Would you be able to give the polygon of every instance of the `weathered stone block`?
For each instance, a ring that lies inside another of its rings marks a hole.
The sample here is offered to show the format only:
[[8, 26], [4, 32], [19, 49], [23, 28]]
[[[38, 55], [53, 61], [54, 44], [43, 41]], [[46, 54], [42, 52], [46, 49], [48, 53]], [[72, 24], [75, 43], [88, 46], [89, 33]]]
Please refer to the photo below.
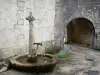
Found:
[[24, 19], [24, 11], [20, 11], [20, 9], [17, 14], [18, 17], [22, 19], [23, 17]]
[[17, 36], [17, 40], [20, 40], [25, 38], [25, 35], [24, 34], [20, 34]]
[[14, 29], [19, 29], [20, 27], [20, 25], [16, 24], [14, 24]]
[[17, 3], [19, 7], [25, 7], [25, 1], [18, 0]]
[[18, 22], [19, 25], [24, 25], [24, 19], [19, 19]]
[[19, 9], [19, 11], [23, 11], [24, 13], [25, 7], [19, 7], [18, 11]]

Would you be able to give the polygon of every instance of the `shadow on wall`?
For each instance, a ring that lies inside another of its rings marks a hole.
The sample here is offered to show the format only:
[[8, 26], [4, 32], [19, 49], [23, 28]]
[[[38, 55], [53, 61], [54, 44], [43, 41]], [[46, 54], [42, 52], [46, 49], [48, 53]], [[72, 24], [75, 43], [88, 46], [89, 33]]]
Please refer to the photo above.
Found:
[[92, 22], [89, 20], [85, 18], [76, 18], [72, 20], [71, 20], [68, 24], [66, 28], [67, 28], [67, 41], [68, 45], [69, 43], [73, 43], [84, 44], [87, 46], [93, 46], [94, 44], [94, 40], [95, 30]]

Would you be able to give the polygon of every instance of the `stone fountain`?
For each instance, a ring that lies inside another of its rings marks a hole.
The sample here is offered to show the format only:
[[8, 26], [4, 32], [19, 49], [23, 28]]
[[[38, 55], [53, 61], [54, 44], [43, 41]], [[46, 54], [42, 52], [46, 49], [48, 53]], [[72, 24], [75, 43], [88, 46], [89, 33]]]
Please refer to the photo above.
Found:
[[[56, 65], [56, 59], [54, 55], [48, 54], [39, 54], [35, 53], [37, 52], [37, 49], [39, 45], [42, 46], [42, 43], [35, 43], [34, 40], [34, 36], [33, 31], [34, 27], [33, 26], [33, 22], [35, 19], [32, 15], [32, 13], [30, 13], [30, 16], [26, 17], [26, 20], [30, 21], [29, 22], [29, 54], [17, 56], [13, 57], [10, 61], [12, 67], [16, 69], [21, 71], [36, 72], [36, 73], [47, 72], [53, 71], [53, 70]], [[33, 48], [33, 45], [37, 45], [37, 48]]]

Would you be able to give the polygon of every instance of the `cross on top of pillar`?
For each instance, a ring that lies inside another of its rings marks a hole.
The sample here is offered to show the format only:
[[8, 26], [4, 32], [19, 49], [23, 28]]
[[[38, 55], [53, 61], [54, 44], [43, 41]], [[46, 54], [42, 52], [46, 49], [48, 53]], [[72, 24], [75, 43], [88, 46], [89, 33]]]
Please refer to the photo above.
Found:
[[30, 22], [35, 20], [36, 19], [32, 16], [32, 12], [30, 12], [30, 14], [27, 18], [26, 16], [26, 20], [28, 20]]

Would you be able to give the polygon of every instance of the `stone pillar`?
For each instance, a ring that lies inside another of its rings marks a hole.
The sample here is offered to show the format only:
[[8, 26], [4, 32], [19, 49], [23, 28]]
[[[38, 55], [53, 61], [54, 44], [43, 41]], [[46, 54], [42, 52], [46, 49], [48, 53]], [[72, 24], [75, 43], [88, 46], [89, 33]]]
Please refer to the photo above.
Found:
[[30, 21], [29, 22], [29, 54], [31, 55], [35, 53], [37, 52], [35, 51], [33, 51], [33, 44], [35, 40], [34, 39], [33, 24], [33, 22], [35, 19], [32, 15], [31, 11], [30, 13], [30, 16], [26, 17], [26, 20]]

